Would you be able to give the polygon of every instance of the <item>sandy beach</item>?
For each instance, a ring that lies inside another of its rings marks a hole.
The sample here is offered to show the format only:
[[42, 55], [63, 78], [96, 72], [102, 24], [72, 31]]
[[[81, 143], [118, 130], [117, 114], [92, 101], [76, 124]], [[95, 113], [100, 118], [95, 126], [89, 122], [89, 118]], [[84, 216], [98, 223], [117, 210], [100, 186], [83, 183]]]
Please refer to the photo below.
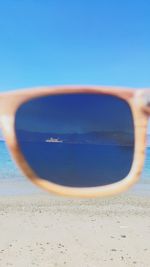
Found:
[[53, 266], [84, 267], [96, 267], [101, 266], [106, 267], [127, 266], [150, 267], [150, 197], [131, 193], [124, 194], [118, 197], [106, 199], [85, 199], [81, 200], [64, 198], [40, 193], [27, 196], [4, 196], [0, 198], [0, 266], [13, 266], [17, 267], [38, 266], [49, 267]]

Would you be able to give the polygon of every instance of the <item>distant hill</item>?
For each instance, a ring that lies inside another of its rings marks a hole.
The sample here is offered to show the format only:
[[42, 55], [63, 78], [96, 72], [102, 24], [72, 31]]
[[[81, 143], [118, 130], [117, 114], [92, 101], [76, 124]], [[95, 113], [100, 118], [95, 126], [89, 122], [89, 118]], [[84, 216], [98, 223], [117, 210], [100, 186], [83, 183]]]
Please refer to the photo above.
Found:
[[[52, 134], [48, 133], [44, 134], [41, 138], [41, 133], [33, 133], [31, 134], [30, 132], [30, 135], [33, 137], [28, 139], [31, 141], [31, 139], [36, 141], [39, 140], [38, 138], [40, 137], [41, 142], [42, 141], [47, 139], [51, 137], [56, 138], [60, 137], [64, 138], [66, 136], [59, 134], [61, 135], [56, 134]], [[150, 146], [150, 134], [148, 134], [147, 137], [147, 144], [149, 148]], [[0, 141], [5, 141], [1, 131], [0, 129]], [[27, 135], [29, 136], [29, 133], [25, 132], [27, 131], [22, 131], [23, 137], [27, 137]], [[101, 136], [101, 142], [105, 141], [104, 140], [103, 136], [104, 138], [105, 133], [104, 132]], [[128, 140], [129, 136], [127, 137], [127, 135], [123, 135], [123, 140], [125, 137], [125, 139], [127, 138]], [[96, 139], [97, 134], [95, 132], [94, 140], [96, 141], [97, 137]], [[82, 136], [82, 141], [84, 138], [84, 142], [86, 136]], [[116, 133], [111, 133], [109, 136], [109, 137], [114, 134]], [[75, 138], [75, 134], [72, 134], [72, 139], [74, 135], [74, 139]], [[78, 137], [77, 140], [79, 137], [78, 135]], [[120, 135], [121, 137], [121, 134]], [[99, 140], [99, 137], [98, 138]], [[120, 140], [121, 142], [121, 139]]]
[[77, 133], [52, 133], [32, 132], [21, 130], [19, 131], [22, 141], [35, 142], [44, 142], [47, 140], [52, 139], [57, 139], [63, 142], [64, 143], [69, 143], [76, 144], [74, 143], [81, 144], [90, 144], [111, 145], [122, 145], [124, 146], [133, 145], [133, 135], [129, 133], [125, 132], [97, 132]]

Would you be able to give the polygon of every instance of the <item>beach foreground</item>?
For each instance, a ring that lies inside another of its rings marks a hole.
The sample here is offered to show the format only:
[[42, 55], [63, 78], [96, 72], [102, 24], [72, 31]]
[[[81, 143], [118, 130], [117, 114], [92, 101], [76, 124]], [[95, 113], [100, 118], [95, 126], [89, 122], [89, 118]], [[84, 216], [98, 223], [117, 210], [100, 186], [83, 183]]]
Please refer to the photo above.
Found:
[[37, 194], [30, 196], [4, 196], [0, 198], [0, 266], [13, 266], [17, 267], [38, 266], [48, 267], [52, 266], [85, 267], [96, 267], [101, 266], [105, 267], [128, 266], [150, 267], [150, 197], [128, 193], [118, 197], [103, 200], [99, 199], [85, 200], [63, 198], [44, 194]]

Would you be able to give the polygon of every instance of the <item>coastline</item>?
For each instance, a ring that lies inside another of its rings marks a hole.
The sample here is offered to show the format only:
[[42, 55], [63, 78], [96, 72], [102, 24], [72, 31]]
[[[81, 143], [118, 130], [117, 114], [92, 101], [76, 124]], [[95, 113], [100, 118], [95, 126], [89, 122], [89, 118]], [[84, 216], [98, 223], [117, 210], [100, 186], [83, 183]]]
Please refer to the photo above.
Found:
[[128, 266], [149, 267], [150, 257], [150, 250], [149, 246], [150, 234], [150, 187], [149, 176], [150, 150], [148, 150], [148, 155], [143, 173], [139, 183], [132, 187], [128, 192], [116, 197], [105, 199], [71, 199], [48, 194], [36, 187], [21, 174], [11, 160], [5, 147], [5, 143], [1, 143], [0, 180], [0, 248], [0, 266], [5, 266], [24, 267], [29, 266], [60, 267], [65, 266], [70, 267], [114, 267], [118, 266], [121, 267]]

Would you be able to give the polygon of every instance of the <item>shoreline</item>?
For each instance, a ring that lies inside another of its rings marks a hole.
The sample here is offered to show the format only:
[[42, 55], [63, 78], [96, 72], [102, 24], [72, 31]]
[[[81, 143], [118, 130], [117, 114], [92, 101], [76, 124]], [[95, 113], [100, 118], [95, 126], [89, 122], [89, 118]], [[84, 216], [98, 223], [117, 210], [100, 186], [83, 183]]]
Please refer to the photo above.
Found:
[[[20, 196], [25, 196], [36, 195], [40, 194], [41, 195], [46, 194], [50, 195], [42, 189], [33, 184], [29, 179], [22, 177], [21, 178], [15, 179], [11, 178], [7, 179], [0, 179], [0, 197], [5, 196], [13, 196], [11, 197]], [[132, 186], [129, 190], [122, 194], [126, 194], [141, 195], [148, 195], [150, 198], [150, 181], [142, 179], [138, 181], [140, 182]]]

